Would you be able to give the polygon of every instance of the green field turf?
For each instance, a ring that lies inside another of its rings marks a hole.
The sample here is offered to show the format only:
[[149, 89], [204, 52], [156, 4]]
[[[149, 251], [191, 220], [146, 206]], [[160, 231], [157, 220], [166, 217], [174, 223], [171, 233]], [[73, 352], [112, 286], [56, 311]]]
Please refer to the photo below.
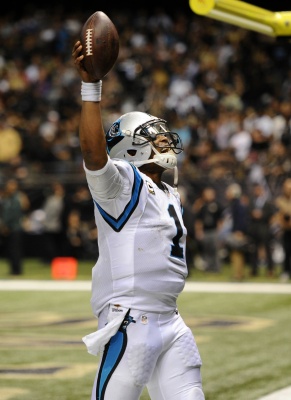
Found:
[[[283, 294], [184, 293], [179, 298], [179, 308], [180, 312], [194, 332], [203, 361], [202, 374], [206, 400], [255, 400], [262, 396], [291, 384], [291, 296]], [[0, 400], [89, 400], [98, 358], [88, 354], [81, 338], [96, 329], [96, 321], [92, 315], [90, 305], [90, 292], [59, 292], [45, 292], [40, 286], [39, 291], [0, 291]], [[35, 265], [30, 267], [31, 277], [49, 279], [49, 267]], [[87, 264], [80, 276], [90, 278], [90, 268]], [[140, 400], [149, 400], [145, 390]], [[2, 282], [8, 279], [2, 269]]]
[[[25, 259], [23, 263], [23, 273], [21, 276], [17, 276], [16, 279], [52, 279], [50, 265], [42, 263], [40, 259], [34, 258], [32, 259]], [[229, 265], [225, 263], [219, 273], [206, 272], [196, 269], [191, 269], [189, 275], [188, 280], [210, 282], [223, 282], [232, 280], [232, 273]], [[275, 269], [274, 277], [268, 277], [265, 268], [260, 268], [258, 277], [252, 277], [250, 274], [250, 268], [246, 264], [245, 273], [246, 277], [245, 281], [250, 282], [263, 282], [274, 283], [279, 281], [281, 270], [281, 266], [277, 265]], [[91, 270], [94, 265], [94, 260], [78, 261], [78, 271], [76, 279], [79, 280], [84, 280], [91, 279]], [[6, 260], [0, 257], [0, 279], [15, 279], [9, 275], [9, 267]]]

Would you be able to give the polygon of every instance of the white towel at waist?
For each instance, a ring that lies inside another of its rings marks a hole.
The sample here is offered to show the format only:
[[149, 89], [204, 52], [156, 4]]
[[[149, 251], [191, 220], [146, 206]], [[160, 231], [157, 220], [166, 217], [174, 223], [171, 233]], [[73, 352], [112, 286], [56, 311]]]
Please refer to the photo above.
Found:
[[116, 311], [117, 307], [111, 306], [110, 305], [107, 319], [108, 323], [102, 328], [98, 330], [83, 337], [82, 340], [85, 344], [89, 353], [96, 356], [103, 350], [105, 345], [109, 342], [110, 338], [114, 336], [117, 332], [125, 316], [128, 311], [128, 308], [118, 307], [118, 314]]

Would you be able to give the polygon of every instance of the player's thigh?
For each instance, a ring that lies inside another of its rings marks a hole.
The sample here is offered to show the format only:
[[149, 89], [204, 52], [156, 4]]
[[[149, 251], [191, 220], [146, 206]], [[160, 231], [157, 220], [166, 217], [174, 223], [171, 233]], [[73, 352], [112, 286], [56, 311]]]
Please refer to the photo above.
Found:
[[173, 343], [171, 347], [163, 354], [159, 358], [155, 369], [151, 379], [147, 387], [152, 400], [159, 400], [163, 399], [172, 400], [204, 400], [204, 396], [202, 388], [202, 381], [200, 369], [201, 363], [200, 355], [194, 338], [190, 329], [186, 333]]
[[[127, 339], [123, 333], [118, 332], [116, 336], [113, 337], [106, 347], [100, 362], [93, 386], [91, 400], [138, 400], [142, 392], [144, 385], [143, 383], [138, 381], [137, 377], [132, 372], [132, 367], [129, 362], [128, 357]], [[122, 344], [119, 348], [116, 344], [117, 340]]]
[[132, 311], [130, 315], [134, 320], [122, 332], [118, 332], [110, 341], [107, 346], [100, 362], [100, 366], [94, 384], [92, 395], [92, 400], [100, 399], [109, 400], [134, 400], [139, 398], [144, 387], [148, 382], [152, 374], [162, 347], [162, 340], [158, 329], [154, 321], [149, 318], [146, 324], [140, 314]]
[[99, 371], [97, 373], [92, 390], [91, 400], [128, 400], [138, 400], [140, 397], [144, 386], [135, 384], [134, 382], [126, 372], [121, 363], [118, 366], [110, 378], [107, 384], [105, 390], [100, 393], [99, 390], [99, 386], [97, 386], [98, 375]]

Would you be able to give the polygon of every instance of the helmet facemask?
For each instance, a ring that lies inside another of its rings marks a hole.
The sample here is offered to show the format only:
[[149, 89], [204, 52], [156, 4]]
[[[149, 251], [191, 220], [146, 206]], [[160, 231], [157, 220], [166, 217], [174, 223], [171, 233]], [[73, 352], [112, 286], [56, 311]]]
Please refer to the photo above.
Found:
[[[173, 169], [177, 164], [176, 154], [178, 154], [184, 149], [180, 138], [178, 134], [170, 131], [166, 124], [166, 121], [162, 119], [154, 118], [138, 126], [133, 133], [132, 145], [136, 148], [140, 148], [141, 149], [150, 145], [151, 150], [156, 154], [151, 158], [132, 161], [135, 166], [141, 166], [148, 163], [155, 163], [166, 169]], [[158, 141], [159, 136], [165, 137], [168, 141]]]

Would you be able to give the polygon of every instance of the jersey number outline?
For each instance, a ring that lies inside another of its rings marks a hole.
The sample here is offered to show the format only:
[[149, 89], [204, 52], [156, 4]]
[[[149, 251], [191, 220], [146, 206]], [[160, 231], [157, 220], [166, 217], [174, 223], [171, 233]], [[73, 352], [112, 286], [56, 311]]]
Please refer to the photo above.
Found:
[[173, 205], [171, 203], [168, 207], [168, 211], [170, 216], [174, 219], [175, 225], [177, 229], [177, 233], [172, 239], [173, 243], [171, 246], [171, 256], [179, 258], [184, 258], [184, 253], [183, 248], [179, 245], [179, 241], [183, 234], [183, 230], [179, 219], [175, 209]]

